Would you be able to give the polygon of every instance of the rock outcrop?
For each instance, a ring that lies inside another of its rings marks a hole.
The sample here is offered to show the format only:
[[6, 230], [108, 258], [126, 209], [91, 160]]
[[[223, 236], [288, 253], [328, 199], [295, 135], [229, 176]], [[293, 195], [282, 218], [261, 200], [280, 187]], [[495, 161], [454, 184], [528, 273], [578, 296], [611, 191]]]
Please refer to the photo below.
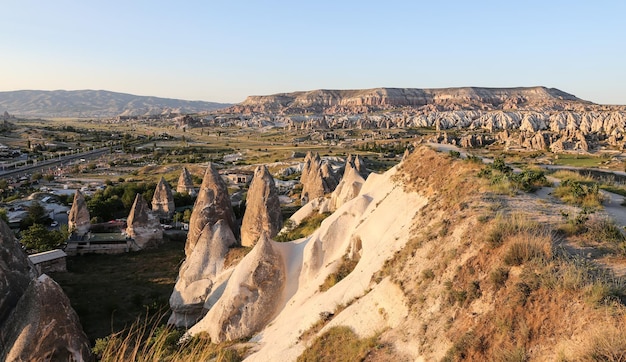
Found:
[[223, 271], [224, 259], [230, 247], [236, 245], [236, 240], [225, 220], [221, 219], [214, 224], [207, 223], [201, 232], [198, 242], [190, 255], [181, 265], [178, 278], [169, 302], [172, 313], [167, 324], [188, 328], [197, 322], [206, 312], [203, 305], [210, 294], [215, 295], [217, 283], [215, 278]]
[[193, 196], [197, 195], [197, 192], [194, 186], [192, 177], [186, 167], [183, 168], [179, 177], [177, 185], [176, 192], [186, 194]]
[[138, 250], [157, 245], [163, 241], [163, 230], [160, 223], [159, 217], [152, 212], [144, 198], [139, 194], [137, 194], [127, 219], [127, 223], [126, 234], [134, 239], [133, 249]]
[[6, 223], [0, 220], [0, 326], [4, 322], [10, 312], [17, 304], [19, 299], [23, 294], [31, 281], [37, 276], [35, 269], [28, 259], [19, 242], [16, 240], [13, 232]]
[[273, 177], [265, 166], [258, 166], [255, 171], [248, 193], [246, 210], [243, 218], [241, 230], [241, 240], [242, 246], [253, 246], [262, 234], [268, 237], [274, 237], [282, 227], [282, 216], [278, 194]]
[[[589, 104], [572, 95], [553, 88], [538, 87], [496, 88], [463, 87], [458, 88], [423, 89], [411, 88], [382, 88], [351, 90], [318, 90], [278, 94], [265, 96], [250, 96], [243, 102], [228, 109], [227, 112], [236, 113], [310, 114], [365, 113], [396, 108], [409, 107], [418, 108], [433, 107], [446, 110], [467, 109], [488, 109], [513, 110], [531, 105], [536, 106], [548, 105], [553, 106], [562, 106], [572, 102], [576, 102]], [[327, 128], [333, 126], [326, 123]]]
[[331, 195], [330, 202], [330, 210], [334, 211], [357, 196], [360, 192], [365, 180], [359, 171], [359, 168], [365, 172], [365, 168], [363, 167], [362, 162], [357, 161], [361, 158], [358, 155], [354, 157], [350, 155], [346, 160], [346, 163], [343, 176], [339, 184]]
[[85, 235], [90, 229], [90, 216], [85, 199], [82, 193], [78, 190], [76, 190], [73, 201], [68, 218], [68, 227], [69, 231], [79, 236]]
[[263, 233], [252, 251], [238, 264], [230, 278], [221, 297], [202, 320], [189, 330], [191, 335], [206, 331], [213, 342], [217, 343], [225, 341], [248, 337], [261, 330], [275, 315], [279, 309], [286, 283], [286, 264], [275, 242], [271, 241]]
[[185, 255], [189, 257], [199, 238], [206, 224], [213, 224], [221, 219], [225, 220], [227, 224], [236, 236], [238, 231], [226, 184], [211, 162], [209, 164], [206, 171], [196, 200], [193, 209], [189, 225], [189, 230], [185, 247]]
[[72, 308], [69, 300], [59, 285], [47, 275], [44, 274], [32, 281], [20, 299], [16, 307], [1, 328], [0, 337], [3, 346], [9, 346], [4, 353], [0, 353], [0, 359], [8, 361], [33, 361], [37, 360], [58, 361], [84, 361], [90, 359], [90, 349], [89, 342], [81, 327], [78, 316]]
[[310, 201], [317, 198], [322, 197], [327, 193], [332, 192], [337, 185], [337, 181], [328, 164], [324, 163], [321, 159], [318, 153], [314, 153], [308, 152], [305, 158], [300, 181], [302, 184], [301, 203], [305, 204]]
[[168, 182], [162, 177], [161, 178], [156, 186], [152, 201], [152, 211], [158, 216], [163, 219], [171, 219], [175, 211], [174, 199], [173, 197], [172, 190]]
[[77, 316], [60, 286], [45, 274], [37, 278], [37, 273], [11, 231], [4, 222], [0, 220], [0, 360], [5, 361], [66, 361], [70, 360], [85, 361], [91, 359], [89, 343], [81, 327]]

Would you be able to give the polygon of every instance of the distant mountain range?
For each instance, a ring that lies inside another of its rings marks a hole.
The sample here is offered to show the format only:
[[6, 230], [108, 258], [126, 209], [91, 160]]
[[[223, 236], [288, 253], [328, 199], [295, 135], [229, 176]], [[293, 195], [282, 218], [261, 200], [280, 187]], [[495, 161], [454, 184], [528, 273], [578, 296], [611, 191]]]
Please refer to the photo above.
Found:
[[354, 90], [316, 90], [260, 96], [250, 96], [243, 102], [224, 111], [235, 113], [311, 114], [366, 113], [384, 110], [406, 108], [427, 112], [438, 111], [531, 109], [544, 108], [561, 109], [574, 106], [579, 107], [594, 104], [557, 89], [556, 88], [536, 87], [496, 88], [465, 87], [430, 89], [406, 88], [381, 88]]
[[94, 118], [101, 118], [121, 116], [134, 116], [172, 114], [180, 113], [184, 114], [210, 111], [231, 106], [231, 104], [199, 101], [193, 101], [126, 94], [102, 90], [81, 90], [71, 91], [59, 90], [51, 91], [29, 90], [0, 92], [0, 113], [7, 111], [12, 115], [24, 117], [40, 117], [44, 118], [63, 117]]

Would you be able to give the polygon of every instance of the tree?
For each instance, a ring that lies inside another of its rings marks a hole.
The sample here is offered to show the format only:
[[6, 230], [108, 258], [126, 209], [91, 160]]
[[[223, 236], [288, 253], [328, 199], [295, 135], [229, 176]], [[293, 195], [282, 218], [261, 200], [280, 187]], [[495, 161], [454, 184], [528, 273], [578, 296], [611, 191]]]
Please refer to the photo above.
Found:
[[28, 207], [27, 212], [27, 216], [21, 221], [20, 228], [24, 230], [35, 224], [49, 225], [51, 219], [50, 219], [46, 210], [39, 202], [33, 200], [33, 203]]
[[67, 228], [60, 230], [48, 230], [46, 226], [39, 224], [33, 224], [28, 229], [21, 232], [21, 238], [20, 240], [27, 250], [31, 250], [37, 252], [41, 252], [51, 250], [57, 248], [65, 242], [67, 238]]

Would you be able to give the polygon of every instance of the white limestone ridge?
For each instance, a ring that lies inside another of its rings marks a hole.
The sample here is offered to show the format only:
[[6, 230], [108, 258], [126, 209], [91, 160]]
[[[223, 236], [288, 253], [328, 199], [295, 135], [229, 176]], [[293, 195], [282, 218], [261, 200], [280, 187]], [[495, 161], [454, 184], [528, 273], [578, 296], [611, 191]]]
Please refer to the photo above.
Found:
[[[394, 253], [402, 248], [409, 238], [412, 221], [416, 213], [427, 203], [427, 199], [414, 192], [406, 191], [394, 177], [397, 171], [396, 166], [382, 175], [371, 174], [356, 197], [341, 204], [335, 212], [323, 221], [319, 229], [308, 237], [285, 243], [277, 243], [262, 236], [254, 248], [234, 269], [230, 275], [223, 273], [223, 293], [208, 298], [205, 307], [210, 311], [187, 333], [192, 336], [206, 331], [214, 342], [249, 337], [258, 348], [246, 359], [252, 361], [295, 360], [305, 347], [299, 340], [300, 335], [319, 319], [320, 313], [333, 313], [338, 305], [347, 304], [368, 292], [372, 277]], [[390, 318], [369, 318], [365, 325], [358, 326], [354, 318], [344, 321], [358, 332], [366, 333], [393, 325], [407, 313], [403, 298], [389, 299], [401, 295], [392, 283], [383, 282], [376, 285], [369, 294], [351, 307], [352, 312], [357, 313], [377, 308], [378, 304], [393, 304], [397, 313]], [[328, 275], [336, 271], [344, 256], [358, 262], [354, 270], [344, 279], [325, 292], [320, 292], [319, 288]]]

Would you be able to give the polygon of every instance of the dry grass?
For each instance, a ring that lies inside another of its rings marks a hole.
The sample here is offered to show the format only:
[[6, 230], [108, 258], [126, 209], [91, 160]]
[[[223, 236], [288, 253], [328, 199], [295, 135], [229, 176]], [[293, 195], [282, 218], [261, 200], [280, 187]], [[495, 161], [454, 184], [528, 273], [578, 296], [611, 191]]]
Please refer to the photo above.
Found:
[[[586, 263], [554, 250], [554, 246], [567, 236], [556, 232], [551, 224], [535, 221], [545, 219], [539, 215], [511, 213], [506, 196], [479, 197], [475, 192], [466, 192], [463, 185], [474, 190], [489, 190], [488, 186], [467, 174], [457, 173], [461, 162], [429, 160], [427, 156], [423, 167], [404, 166], [412, 180], [418, 184], [416, 191], [429, 196], [429, 204], [418, 216], [421, 221], [418, 235], [385, 266], [386, 273], [402, 287], [412, 305], [409, 319], [413, 324], [425, 326], [418, 331], [421, 355], [427, 360], [511, 361], [552, 360], [559, 358], [555, 342], [573, 339], [588, 341], [590, 336], [580, 334], [593, 325], [612, 326], [626, 310], [620, 303], [626, 290], [621, 282], [591, 263]], [[444, 166], [449, 173], [461, 176], [458, 195], [454, 195], [441, 183], [428, 184], [438, 172], [429, 168]], [[616, 229], [601, 222], [594, 233], [603, 239], [617, 239]], [[476, 220], [460, 243], [454, 237], [461, 223]], [[604, 351], [611, 351], [610, 357], [623, 348], [619, 339], [608, 339]], [[439, 225], [445, 217], [447, 231], [443, 233], [428, 229], [425, 225]], [[496, 217], [483, 217], [490, 204], [498, 205]], [[423, 307], [442, 300], [441, 308], [434, 314]], [[456, 209], [450, 200], [470, 206]], [[594, 348], [600, 348], [602, 343], [594, 342]], [[451, 261], [446, 257], [454, 250]], [[439, 262], [429, 262], [434, 256]], [[431, 250], [425, 261], [426, 250]], [[433, 239], [436, 243], [425, 244]]]
[[298, 357], [297, 361], [302, 362], [313, 361], [318, 362], [332, 361], [355, 362], [363, 361], [368, 355], [370, 350], [376, 346], [377, 336], [364, 339], [359, 339], [353, 331], [348, 327], [341, 326], [331, 328], [326, 332], [314, 340], [312, 344]]
[[585, 342], [579, 348], [577, 352], [579, 361], [599, 361], [622, 362], [626, 361], [626, 329], [623, 323], [616, 326], [595, 327], [589, 330], [584, 338]]
[[139, 319], [128, 329], [111, 335], [106, 338], [97, 340], [93, 350], [100, 361], [115, 362], [135, 361], [140, 362], [158, 361], [167, 362], [175, 362], [209, 361], [236, 362], [243, 360], [242, 351], [233, 348], [234, 343], [212, 344], [209, 338], [195, 337], [180, 343], [180, 339], [183, 335], [183, 331], [161, 325], [157, 327], [148, 327], [159, 325], [153, 320]]
[[335, 272], [328, 275], [323, 283], [319, 286], [319, 291], [323, 292], [328, 290], [349, 275], [354, 269], [358, 263], [358, 260], [351, 258], [347, 254], [342, 257], [341, 262]]

